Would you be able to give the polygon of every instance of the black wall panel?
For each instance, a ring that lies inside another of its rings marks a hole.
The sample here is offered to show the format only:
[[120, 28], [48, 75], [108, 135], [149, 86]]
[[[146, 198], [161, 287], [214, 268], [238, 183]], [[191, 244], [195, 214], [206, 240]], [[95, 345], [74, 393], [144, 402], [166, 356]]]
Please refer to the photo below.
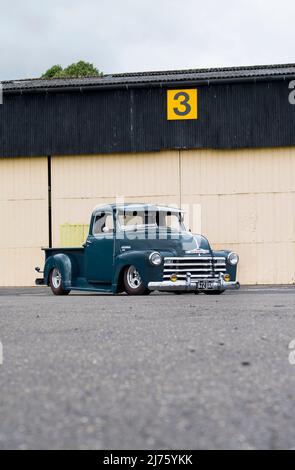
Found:
[[267, 147], [295, 145], [295, 107], [289, 103], [288, 81], [226, 84], [204, 86], [198, 86], [198, 120], [167, 121], [167, 88], [136, 88], [79, 92], [32, 93], [4, 95], [3, 105], [0, 105], [0, 156], [30, 156], [154, 151], [164, 149], [215, 148]]

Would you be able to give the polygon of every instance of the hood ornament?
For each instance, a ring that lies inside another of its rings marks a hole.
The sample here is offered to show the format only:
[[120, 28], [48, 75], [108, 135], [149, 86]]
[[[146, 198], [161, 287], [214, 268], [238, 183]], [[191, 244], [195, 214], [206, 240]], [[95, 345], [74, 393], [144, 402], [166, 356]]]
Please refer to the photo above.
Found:
[[185, 253], [188, 254], [208, 254], [209, 252], [209, 250], [202, 249], [198, 248], [195, 249], [190, 250], [186, 250]]

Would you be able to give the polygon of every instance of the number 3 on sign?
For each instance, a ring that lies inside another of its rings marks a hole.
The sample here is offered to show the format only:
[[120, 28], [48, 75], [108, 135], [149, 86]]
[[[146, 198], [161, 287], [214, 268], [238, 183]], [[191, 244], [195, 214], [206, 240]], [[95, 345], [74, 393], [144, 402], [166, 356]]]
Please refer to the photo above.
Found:
[[167, 90], [167, 119], [170, 120], [193, 119], [198, 119], [197, 104], [197, 89], [184, 89], [180, 90]]

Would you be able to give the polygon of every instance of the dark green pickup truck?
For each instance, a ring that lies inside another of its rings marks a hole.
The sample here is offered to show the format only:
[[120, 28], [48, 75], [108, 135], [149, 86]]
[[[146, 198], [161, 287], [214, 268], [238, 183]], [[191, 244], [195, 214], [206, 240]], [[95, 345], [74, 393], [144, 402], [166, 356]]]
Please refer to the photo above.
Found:
[[207, 239], [201, 235], [194, 235], [185, 229], [182, 210], [168, 207], [145, 204], [127, 204], [117, 205], [114, 204], [97, 208], [92, 213], [88, 237], [82, 248], [45, 248], [45, 265], [43, 273], [38, 267], [36, 271], [44, 274], [43, 278], [36, 279], [36, 285], [49, 285], [55, 295], [67, 295], [72, 290], [119, 293], [125, 292], [131, 295], [144, 295], [156, 290], [160, 291], [180, 293], [190, 291], [197, 293], [202, 292], [209, 294], [221, 294], [227, 289], [239, 289], [239, 284], [236, 280], [236, 274], [239, 258], [236, 253], [228, 251], [213, 251]]

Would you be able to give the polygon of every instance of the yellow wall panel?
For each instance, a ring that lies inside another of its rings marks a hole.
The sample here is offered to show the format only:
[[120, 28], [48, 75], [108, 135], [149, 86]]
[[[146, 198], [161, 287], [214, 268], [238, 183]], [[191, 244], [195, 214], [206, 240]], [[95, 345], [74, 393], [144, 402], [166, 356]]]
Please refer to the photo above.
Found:
[[230, 150], [197, 150], [181, 151], [181, 165], [183, 181], [183, 194], [225, 194], [279, 192], [285, 193], [294, 191], [295, 159], [295, 148], [278, 148], [276, 149], [252, 149]]
[[182, 201], [190, 204], [191, 206], [201, 204], [202, 220], [202, 232], [207, 236], [214, 247], [232, 249], [240, 253], [239, 278], [243, 284], [264, 284], [295, 283], [295, 148], [286, 149], [255, 149], [228, 151], [208, 150], [198, 150], [181, 152], [181, 175]]
[[[295, 148], [276, 149], [212, 150], [167, 151], [152, 153], [62, 157], [52, 157], [52, 193], [53, 245], [81, 243], [87, 234], [76, 228], [88, 225], [91, 212], [97, 205], [114, 202], [117, 196], [125, 196], [125, 202], [151, 202], [183, 207], [187, 211], [186, 218], [189, 227], [207, 236], [215, 249], [222, 248], [237, 250], [240, 254], [239, 279], [243, 284], [268, 283], [295, 283]], [[33, 285], [35, 276], [34, 266], [43, 263], [43, 255], [39, 248], [48, 243], [47, 178], [47, 158], [0, 158], [0, 218], [1, 222], [0, 243], [0, 285]], [[69, 225], [76, 227], [72, 232], [68, 233]]]
[[52, 179], [54, 183], [54, 197], [67, 199], [83, 197], [89, 199], [109, 198], [113, 199], [116, 195], [123, 195], [127, 197], [156, 196], [168, 196], [179, 193], [179, 153], [174, 151], [134, 154], [118, 154], [90, 156], [56, 157], [52, 158]]
[[61, 227], [65, 224], [79, 225], [88, 224], [91, 212], [96, 206], [115, 202], [117, 197], [124, 196], [125, 202], [147, 202], [168, 203], [178, 207], [180, 203], [179, 178], [179, 152], [169, 152], [138, 154], [85, 156], [81, 157], [52, 157], [52, 196], [53, 218], [53, 246], [61, 245]]
[[6, 201], [43, 200], [47, 195], [47, 159], [35, 157], [33, 158], [25, 157], [27, 158], [1, 158], [0, 161], [1, 174], [0, 195], [0, 201]]
[[38, 247], [28, 248], [0, 248], [0, 286], [6, 287], [21, 286], [21, 287], [32, 286], [35, 284], [35, 280], [38, 275], [34, 269], [37, 266], [44, 267], [44, 255], [39, 246]]
[[34, 267], [38, 265], [43, 266], [44, 257], [40, 247], [48, 244], [48, 214], [47, 191], [47, 158], [0, 158], [0, 167], [1, 182], [0, 187], [0, 218], [1, 222], [0, 239], [0, 286], [33, 286], [36, 275]]

